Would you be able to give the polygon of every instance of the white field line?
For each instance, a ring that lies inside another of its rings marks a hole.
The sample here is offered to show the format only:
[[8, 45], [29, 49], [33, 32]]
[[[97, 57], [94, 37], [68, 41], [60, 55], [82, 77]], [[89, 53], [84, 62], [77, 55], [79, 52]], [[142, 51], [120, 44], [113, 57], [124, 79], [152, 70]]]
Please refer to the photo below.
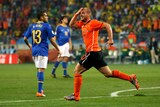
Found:
[[9, 103], [17, 103], [30, 102], [42, 102], [54, 100], [54, 101], [59, 100], [60, 101], [61, 100], [65, 100], [61, 98], [59, 99], [48, 99], [34, 100], [16, 100], [10, 101], [12, 100], [8, 101], [0, 101], [0, 104]]
[[[10, 100], [6, 101], [8, 100], [4, 101], [0, 101], [0, 106], [2, 104], [17, 103], [33, 102], [38, 102], [53, 101], [61, 101], [65, 99], [61, 98], [58, 98], [60, 99], [47, 99], [33, 100]], [[127, 90], [122, 90], [114, 92], [111, 93], [109, 97], [109, 95], [107, 96], [101, 96], [87, 97], [81, 97], [81, 99], [96, 99], [110, 97], [121, 97], [132, 96], [130, 95], [124, 95], [118, 96], [119, 92], [120, 93], [131, 91], [135, 91], [137, 89], [129, 89]], [[153, 89], [159, 89], [160, 87], [150, 87], [146, 88], [140, 88], [140, 90]], [[149, 95], [154, 95], [152, 94], [146, 94]]]
[[[119, 92], [120, 93], [132, 91], [135, 91], [137, 89], [130, 89], [126, 90], [122, 90], [114, 92], [113, 92], [109, 95], [112, 97], [118, 97]], [[149, 87], [147, 88], [140, 88], [140, 90], [147, 90], [150, 89], [148, 90], [153, 89], [159, 89], [160, 87]]]

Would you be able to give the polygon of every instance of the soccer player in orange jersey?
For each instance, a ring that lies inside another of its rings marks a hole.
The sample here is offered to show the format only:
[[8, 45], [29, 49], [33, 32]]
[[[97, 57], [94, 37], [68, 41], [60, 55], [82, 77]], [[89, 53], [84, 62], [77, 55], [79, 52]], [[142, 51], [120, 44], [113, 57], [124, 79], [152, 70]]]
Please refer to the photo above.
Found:
[[[129, 81], [130, 82], [135, 86], [138, 91], [139, 87], [139, 86], [137, 78], [135, 74], [130, 75], [123, 73], [118, 70], [111, 70], [108, 66], [104, 59], [100, 46], [99, 47], [98, 42], [99, 30], [102, 30], [100, 29], [105, 28], [108, 33], [109, 40], [107, 41], [108, 45], [113, 45], [114, 41], [113, 40], [113, 36], [112, 29], [110, 25], [110, 24], [93, 19], [89, 18], [91, 17], [91, 13], [90, 9], [86, 8], [80, 8], [74, 15], [71, 20], [69, 24], [72, 28], [82, 29], [82, 35], [86, 49], [86, 54], [84, 55], [76, 66], [74, 70], [74, 93], [68, 96], [63, 97], [67, 100], [71, 100], [78, 101], [80, 100], [80, 91], [82, 83], [82, 73], [88, 70], [92, 67], [94, 67], [99, 71], [106, 77], [111, 77], [118, 78]], [[80, 20], [77, 20], [77, 17], [80, 16]]]

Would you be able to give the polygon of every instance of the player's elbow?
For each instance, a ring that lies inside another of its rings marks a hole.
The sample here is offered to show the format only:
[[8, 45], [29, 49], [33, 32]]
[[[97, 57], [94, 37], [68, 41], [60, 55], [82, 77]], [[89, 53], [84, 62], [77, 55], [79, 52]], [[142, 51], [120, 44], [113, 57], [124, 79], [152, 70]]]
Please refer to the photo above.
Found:
[[72, 28], [77, 28], [75, 24], [71, 22], [70, 24], [69, 22], [69, 26]]
[[104, 23], [104, 27], [106, 28], [110, 28], [110, 24], [106, 23]]
[[28, 39], [25, 37], [22, 39], [25, 41]]
[[68, 26], [73, 27], [73, 24], [71, 23], [68, 24], [70, 25]]

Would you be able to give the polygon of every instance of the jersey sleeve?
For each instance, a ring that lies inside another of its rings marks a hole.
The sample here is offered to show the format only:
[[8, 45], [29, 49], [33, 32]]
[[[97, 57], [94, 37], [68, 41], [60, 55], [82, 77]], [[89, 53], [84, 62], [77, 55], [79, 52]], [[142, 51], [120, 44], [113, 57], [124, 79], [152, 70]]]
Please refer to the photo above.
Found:
[[31, 33], [31, 29], [32, 25], [31, 24], [28, 28], [23, 34], [24, 37], [29, 38], [32, 34]]
[[52, 28], [50, 24], [48, 24], [47, 33], [48, 31], [48, 38], [50, 39], [55, 36], [55, 33]]
[[91, 25], [93, 28], [94, 29], [101, 29], [103, 24], [104, 23], [97, 20], [92, 20]]
[[55, 31], [55, 35], [57, 38], [60, 30], [60, 26], [57, 26]]

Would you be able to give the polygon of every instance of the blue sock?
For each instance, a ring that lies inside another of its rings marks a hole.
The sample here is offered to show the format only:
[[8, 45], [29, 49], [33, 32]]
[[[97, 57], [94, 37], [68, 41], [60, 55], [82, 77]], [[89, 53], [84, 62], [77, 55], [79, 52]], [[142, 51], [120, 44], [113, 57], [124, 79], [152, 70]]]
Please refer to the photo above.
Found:
[[56, 69], [58, 66], [60, 62], [56, 61], [53, 69], [52, 70], [52, 74], [55, 74]]
[[39, 72], [37, 70], [37, 80], [38, 78]]
[[67, 70], [64, 70], [63, 74], [66, 75], [67, 75]]
[[44, 72], [38, 72], [38, 91], [40, 94], [43, 89], [44, 76]]
[[62, 65], [64, 70], [63, 74], [66, 75], [67, 75], [67, 62], [62, 62]]
[[[37, 79], [38, 81], [39, 72], [37, 70]], [[43, 86], [42, 89], [43, 91]]]

